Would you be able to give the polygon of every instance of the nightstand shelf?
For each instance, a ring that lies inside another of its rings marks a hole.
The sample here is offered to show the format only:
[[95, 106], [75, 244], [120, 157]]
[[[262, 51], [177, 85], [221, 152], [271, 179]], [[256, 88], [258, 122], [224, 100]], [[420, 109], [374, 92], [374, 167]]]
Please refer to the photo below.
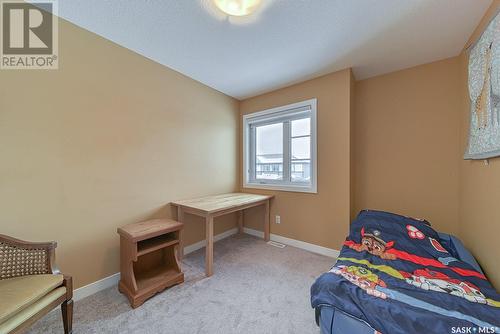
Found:
[[170, 233], [168, 234], [162, 235], [149, 239], [138, 242], [137, 247], [138, 251], [136, 255], [141, 256], [154, 251], [179, 243], [179, 241], [176, 237]]
[[169, 219], [157, 219], [128, 225], [117, 229], [120, 236], [121, 259], [120, 263], [121, 271], [121, 279], [119, 285], [119, 290], [126, 295], [130, 302], [131, 306], [135, 308], [141, 305], [146, 300], [166, 288], [184, 282], [184, 275], [180, 267], [179, 250], [182, 246], [182, 234], [183, 224]]
[[166, 283], [171, 280], [176, 280], [178, 273], [175, 269], [167, 267], [160, 267], [154, 269], [136, 274], [136, 279], [137, 285], [139, 290], [149, 288], [155, 285], [160, 282], [164, 282]]

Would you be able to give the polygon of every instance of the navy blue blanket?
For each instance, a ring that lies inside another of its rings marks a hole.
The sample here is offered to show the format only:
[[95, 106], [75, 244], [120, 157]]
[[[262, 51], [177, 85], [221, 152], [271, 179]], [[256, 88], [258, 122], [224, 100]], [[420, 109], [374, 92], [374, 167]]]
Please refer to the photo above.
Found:
[[351, 225], [350, 231], [334, 267], [317, 279], [311, 289], [311, 303], [314, 308], [323, 305], [329, 305], [341, 310], [368, 323], [375, 329], [385, 334], [402, 333], [500, 333], [500, 296], [482, 274], [468, 264], [458, 260], [454, 249], [441, 242], [437, 232], [431, 228], [428, 222], [385, 212], [373, 211], [362, 211]]

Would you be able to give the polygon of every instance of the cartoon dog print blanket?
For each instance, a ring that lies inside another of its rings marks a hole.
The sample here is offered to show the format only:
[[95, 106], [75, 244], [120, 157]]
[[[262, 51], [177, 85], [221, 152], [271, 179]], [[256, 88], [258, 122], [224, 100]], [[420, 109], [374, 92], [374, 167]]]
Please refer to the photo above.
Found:
[[458, 259], [458, 254], [454, 248], [441, 242], [438, 233], [432, 229], [428, 222], [385, 212], [365, 210], [361, 212], [351, 225], [350, 231], [334, 267], [317, 279], [311, 289], [311, 303], [314, 308], [324, 305], [332, 306], [366, 322], [383, 334], [402, 333], [457, 333], [467, 329], [474, 333], [500, 333], [500, 296], [482, 273], [470, 265]]

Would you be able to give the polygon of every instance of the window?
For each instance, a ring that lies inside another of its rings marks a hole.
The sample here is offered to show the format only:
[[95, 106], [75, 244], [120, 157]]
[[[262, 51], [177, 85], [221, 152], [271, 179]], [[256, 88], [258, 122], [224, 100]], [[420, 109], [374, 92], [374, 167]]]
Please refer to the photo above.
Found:
[[316, 134], [316, 99], [306, 101], [250, 114], [244, 115], [243, 120], [243, 170], [245, 188], [258, 188], [317, 193]]

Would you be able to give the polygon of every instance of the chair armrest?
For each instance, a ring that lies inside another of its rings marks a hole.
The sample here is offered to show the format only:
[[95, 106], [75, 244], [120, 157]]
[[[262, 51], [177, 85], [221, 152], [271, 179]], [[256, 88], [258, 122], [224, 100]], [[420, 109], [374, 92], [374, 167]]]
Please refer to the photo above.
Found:
[[66, 300], [71, 300], [73, 297], [73, 290], [72, 277], [68, 275], [64, 275], [63, 284], [66, 288]]
[[57, 246], [57, 242], [30, 242], [17, 239], [4, 235], [0, 235], [0, 280], [10, 278], [27, 275], [44, 274], [58, 274], [59, 272], [55, 264], [55, 249]]

